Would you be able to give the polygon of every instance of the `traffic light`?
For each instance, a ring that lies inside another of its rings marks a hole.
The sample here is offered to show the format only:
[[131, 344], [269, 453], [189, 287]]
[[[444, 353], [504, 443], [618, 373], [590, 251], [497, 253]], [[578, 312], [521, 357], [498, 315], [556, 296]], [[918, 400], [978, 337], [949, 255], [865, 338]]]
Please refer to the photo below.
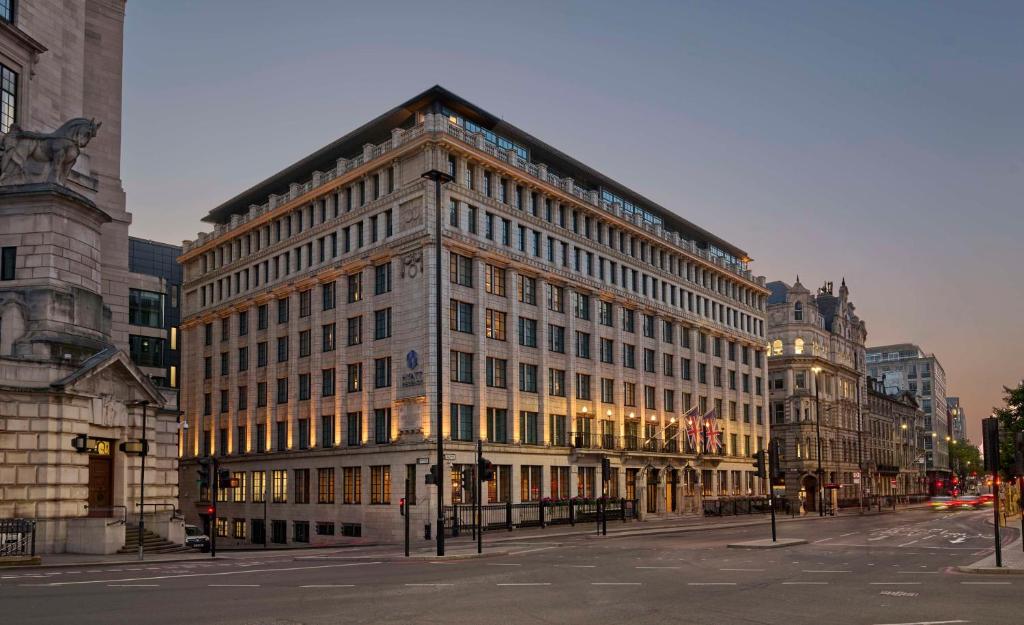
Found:
[[765, 462], [765, 450], [760, 450], [755, 453], [755, 461], [752, 465], [755, 469], [755, 473], [756, 477], [762, 479], [767, 476]]
[[610, 459], [604, 457], [601, 462], [601, 468], [602, 482], [608, 482], [611, 478], [611, 466]]
[[494, 477], [494, 467], [493, 463], [485, 458], [480, 457], [479, 465], [479, 478], [481, 482], [486, 482], [491, 481]]
[[218, 487], [222, 489], [229, 488], [233, 487], [231, 475], [230, 471], [227, 469], [219, 469], [217, 473], [218, 477]]
[[770, 478], [773, 483], [781, 481], [785, 479], [785, 474], [784, 470], [781, 466], [781, 440], [777, 439], [770, 439], [768, 453], [768, 470]]
[[210, 517], [213, 518], [216, 512], [215, 506], [211, 505], [206, 508], [206, 510], [205, 514]]
[[463, 468], [461, 475], [461, 483], [463, 494], [463, 500], [465, 501], [467, 497], [470, 497], [475, 491], [473, 480], [473, 468], [466, 466], [468, 467]]
[[405, 516], [406, 500], [404, 497], [400, 499], [399, 504], [399, 508], [400, 516]]
[[1024, 476], [1024, 432], [1017, 432], [1015, 436], [1015, 454], [1014, 458], [1015, 464], [1015, 472], [1017, 476]]
[[201, 491], [208, 488], [212, 481], [211, 471], [212, 465], [212, 459], [207, 457], [197, 458], [197, 479], [199, 487]]
[[430, 485], [435, 485], [440, 483], [438, 475], [437, 465], [431, 465], [431, 466], [425, 476], [425, 484]]
[[990, 472], [997, 472], [999, 467], [999, 441], [998, 420], [994, 417], [990, 417], [982, 420], [983, 430], [983, 449], [985, 469]]

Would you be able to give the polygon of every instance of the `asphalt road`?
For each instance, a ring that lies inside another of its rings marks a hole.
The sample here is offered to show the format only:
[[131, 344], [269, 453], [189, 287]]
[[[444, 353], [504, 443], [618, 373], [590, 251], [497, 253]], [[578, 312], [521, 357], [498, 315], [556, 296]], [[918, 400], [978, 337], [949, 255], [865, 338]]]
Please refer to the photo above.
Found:
[[[1002, 625], [1024, 623], [1021, 607], [1024, 577], [957, 574], [951, 567], [976, 561], [992, 551], [991, 512], [936, 513], [917, 511], [869, 517], [841, 517], [780, 525], [781, 535], [808, 539], [808, 545], [761, 551], [727, 549], [726, 543], [767, 537], [766, 526], [673, 534], [644, 534], [639, 523], [631, 536], [602, 538], [582, 536], [501, 543], [504, 556], [439, 562], [395, 560], [399, 550], [382, 548], [259, 553], [215, 561], [28, 571], [0, 570], [0, 622], [22, 625], [42, 623], [250, 624], [391, 623], [506, 623], [520, 625], [563, 623], [822, 624], [964, 623]], [[1016, 529], [1005, 532], [1006, 542], [1016, 537]]]

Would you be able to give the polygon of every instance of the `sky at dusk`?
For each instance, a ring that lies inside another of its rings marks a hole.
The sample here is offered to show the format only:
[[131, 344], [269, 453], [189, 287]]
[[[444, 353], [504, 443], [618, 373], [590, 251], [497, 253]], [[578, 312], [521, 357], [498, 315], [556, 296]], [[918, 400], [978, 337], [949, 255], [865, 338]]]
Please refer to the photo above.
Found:
[[123, 178], [136, 236], [177, 243], [210, 228], [199, 219], [219, 203], [434, 84], [440, 84], [750, 252], [754, 273], [791, 283], [797, 273], [808, 288], [845, 277], [858, 313], [867, 323], [869, 345], [910, 341], [937, 355], [947, 372], [947, 393], [960, 396], [970, 417], [969, 436], [979, 442], [979, 419], [1001, 400], [1001, 387], [1024, 379], [1024, 3], [1014, 2], [443, 2], [218, 2], [137, 0], [128, 3], [125, 34]]

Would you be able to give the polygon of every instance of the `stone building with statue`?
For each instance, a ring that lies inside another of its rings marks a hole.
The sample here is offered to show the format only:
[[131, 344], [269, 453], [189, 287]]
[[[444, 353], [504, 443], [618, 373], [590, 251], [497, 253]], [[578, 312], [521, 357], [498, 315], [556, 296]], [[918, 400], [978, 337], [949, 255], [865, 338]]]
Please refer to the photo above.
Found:
[[864, 457], [863, 422], [866, 325], [857, 315], [844, 279], [836, 293], [830, 281], [813, 293], [802, 285], [798, 277], [793, 286], [777, 280], [766, 285], [771, 291], [767, 306], [768, 386], [772, 437], [782, 440], [782, 466], [786, 473], [786, 497], [792, 501], [802, 501], [805, 512], [817, 512], [822, 500], [830, 507], [857, 499], [861, 496], [861, 465]]
[[[122, 41], [125, 4], [123, 0], [86, 0], [75, 3], [11, 2], [0, 4], [0, 367], [0, 519], [34, 520], [36, 551], [109, 553], [125, 547], [126, 538], [144, 517], [148, 529], [179, 543], [183, 525], [177, 512], [177, 418], [152, 382], [129, 358], [128, 214], [120, 178]], [[142, 456], [137, 453], [141, 439], [149, 442], [145, 462], [145, 507], [140, 506]]]
[[[182, 408], [189, 427], [183, 443], [181, 508], [188, 518], [215, 524], [219, 540], [233, 544], [322, 544], [356, 536], [397, 539], [402, 524], [397, 507], [408, 478], [413, 489], [411, 512], [417, 535], [436, 515], [436, 488], [441, 487], [446, 505], [473, 501], [458, 476], [474, 463], [478, 439], [496, 474], [483, 488], [485, 503], [499, 509], [548, 501], [590, 500], [603, 494], [628, 501], [641, 516], [701, 514], [701, 502], [763, 494], [751, 457], [767, 443], [763, 314], [768, 293], [743, 250], [441, 87], [432, 87], [216, 207], [205, 218], [214, 228], [183, 244]], [[196, 484], [196, 458], [212, 455], [238, 484], [212, 492]], [[440, 436], [447, 450], [439, 486], [424, 483]], [[453, 177], [439, 189], [422, 176], [432, 170]], [[690, 442], [685, 427], [696, 416], [701, 443]], [[611, 462], [606, 485], [601, 478], [602, 458]], [[208, 518], [211, 497], [217, 497], [216, 519]], [[444, 246], [439, 264], [434, 255], [438, 236]], [[441, 379], [441, 415], [436, 414]]]

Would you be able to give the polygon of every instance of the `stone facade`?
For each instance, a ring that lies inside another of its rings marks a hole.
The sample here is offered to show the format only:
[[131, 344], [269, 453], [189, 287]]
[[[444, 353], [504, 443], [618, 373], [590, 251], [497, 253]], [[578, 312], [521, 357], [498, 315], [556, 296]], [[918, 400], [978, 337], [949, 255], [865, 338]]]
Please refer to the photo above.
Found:
[[[183, 442], [182, 507], [188, 517], [201, 519], [210, 494], [196, 488], [194, 457], [213, 454], [243, 485], [219, 493], [220, 540], [261, 542], [264, 530], [277, 542], [334, 542], [341, 533], [395, 539], [401, 526], [396, 505], [407, 476], [412, 478], [417, 502], [411, 511], [417, 528], [434, 518], [435, 487], [423, 484], [439, 435], [454, 459], [442, 469], [445, 502], [464, 502], [457, 468], [473, 462], [476, 439], [483, 439], [485, 455], [500, 468], [485, 490], [488, 503], [598, 495], [600, 458], [610, 457], [614, 473], [608, 494], [637, 500], [643, 514], [696, 513], [701, 498], [760, 493], [749, 458], [768, 438], [764, 410], [764, 279], [751, 277], [742, 251], [682, 220], [442, 89], [435, 87], [209, 213], [215, 231], [184, 243], [183, 408], [189, 427]], [[689, 407], [721, 415], [724, 453], [700, 455], [686, 445], [680, 422]], [[438, 207], [424, 172], [434, 169], [451, 173]], [[443, 382], [443, 431], [436, 428], [436, 376]], [[441, 267], [434, 254], [438, 208], [443, 222]], [[442, 314], [434, 316], [439, 291]], [[535, 162], [533, 153], [555, 160]]]
[[[173, 514], [177, 507], [177, 415], [160, 409], [164, 399], [128, 356], [128, 215], [120, 179], [121, 54], [124, 1], [90, 0], [74, 3], [43, 0], [17, 3], [12, 20], [0, 20], [0, 73], [16, 77], [1, 84], [6, 93], [0, 114], [6, 147], [57, 131], [68, 120], [80, 118], [94, 130], [93, 118], [102, 126], [82, 150], [65, 180], [0, 186], [0, 512], [0, 518], [27, 517], [37, 520], [36, 548], [41, 552], [113, 552], [124, 545], [125, 525], [137, 522], [144, 512], [149, 527], [175, 539], [181, 532], [181, 520]], [[122, 453], [120, 442], [148, 438], [151, 452], [146, 461], [146, 509], [140, 510], [140, 458]], [[72, 440], [83, 436], [87, 453], [74, 451]], [[16, 124], [20, 132], [8, 132]]]
[[[798, 280], [791, 286], [779, 281], [767, 285], [772, 292], [767, 308], [767, 342], [772, 436], [782, 440], [783, 458], [782, 465], [786, 472], [786, 497], [792, 500], [802, 500], [806, 511], [818, 511], [818, 497], [834, 505], [857, 498], [861, 495], [858, 475], [863, 458], [862, 413], [866, 327], [856, 314], [844, 279], [836, 296], [830, 282], [813, 294]], [[823, 493], [825, 485], [839, 486]]]
[[868, 384], [865, 437], [866, 445], [866, 458], [869, 462], [866, 472], [871, 494], [889, 496], [923, 495], [927, 493], [923, 447], [924, 415], [920, 410], [914, 395], [906, 391], [889, 394], [881, 381], [868, 377]]

